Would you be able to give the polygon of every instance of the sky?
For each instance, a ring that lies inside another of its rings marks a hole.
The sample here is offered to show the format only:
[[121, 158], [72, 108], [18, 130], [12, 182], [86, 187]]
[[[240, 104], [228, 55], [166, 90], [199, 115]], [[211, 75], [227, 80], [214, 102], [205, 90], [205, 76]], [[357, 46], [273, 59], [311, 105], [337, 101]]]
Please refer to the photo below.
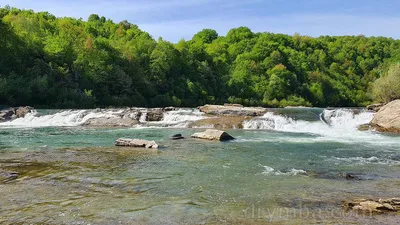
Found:
[[291, 35], [297, 32], [302, 35], [316, 36], [325, 35], [348, 35], [385, 36], [400, 39], [400, 30], [398, 26], [400, 22], [400, 15], [398, 11], [400, 4], [400, 0], [116, 0], [112, 1], [98, 0], [60, 0], [56, 1], [44, 0], [0, 0], [0, 6], [9, 5], [13, 7], [49, 12], [60, 18], [64, 16], [87, 19], [89, 15], [94, 13], [117, 22], [125, 20], [137, 25], [143, 30], [149, 33], [156, 39], [161, 36], [166, 40], [177, 43], [182, 38], [188, 40], [195, 34], [205, 28], [215, 29], [221, 35], [226, 35], [229, 30], [241, 26], [247, 26], [254, 32], [265, 32], [282, 33]]

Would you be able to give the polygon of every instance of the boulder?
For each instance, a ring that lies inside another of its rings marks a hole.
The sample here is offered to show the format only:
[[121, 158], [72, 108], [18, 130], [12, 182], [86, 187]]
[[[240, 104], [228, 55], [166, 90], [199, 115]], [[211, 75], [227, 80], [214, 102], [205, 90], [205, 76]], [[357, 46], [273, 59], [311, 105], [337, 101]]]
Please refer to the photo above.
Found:
[[367, 131], [372, 129], [373, 127], [369, 124], [361, 124], [363, 125], [359, 125], [357, 129], [360, 131]]
[[383, 132], [387, 132], [400, 133], [400, 100], [396, 100], [387, 104], [380, 109], [375, 115], [372, 121], [371, 120], [371, 125], [377, 130]]
[[246, 120], [250, 119], [250, 117], [242, 116], [225, 116], [221, 117], [215, 117], [207, 118], [193, 122], [190, 126], [190, 127], [195, 128], [205, 128], [224, 129], [242, 129], [243, 127], [243, 122]]
[[15, 110], [15, 114], [17, 118], [21, 118], [26, 116], [25, 115], [32, 112], [33, 110], [33, 108], [28, 106], [24, 107], [19, 107], [19, 108]]
[[174, 134], [176, 135], [172, 135], [170, 138], [170, 139], [175, 140], [183, 139], [185, 138], [181, 135], [183, 134]]
[[260, 116], [264, 115], [267, 111], [267, 109], [266, 108], [256, 107], [244, 107], [240, 105], [223, 105], [225, 106], [219, 105], [207, 105], [198, 107], [200, 111], [210, 115], [214, 115], [221, 116], [225, 115], [236, 116]]
[[128, 147], [147, 148], [151, 148], [156, 149], [160, 146], [153, 141], [150, 141], [146, 140], [136, 139], [120, 138], [115, 141], [115, 145], [118, 146]]
[[101, 117], [97, 118], [92, 118], [86, 121], [83, 125], [83, 126], [96, 127], [131, 127], [139, 123], [138, 122], [138, 121], [134, 119], [127, 117], [123, 118], [119, 117]]
[[374, 111], [377, 112], [385, 105], [382, 103], [378, 103], [376, 104], [369, 105], [365, 108], [368, 110]]
[[210, 140], [225, 141], [233, 140], [235, 138], [223, 131], [219, 130], [211, 129], [207, 129], [206, 131], [193, 134], [191, 137], [194, 138]]

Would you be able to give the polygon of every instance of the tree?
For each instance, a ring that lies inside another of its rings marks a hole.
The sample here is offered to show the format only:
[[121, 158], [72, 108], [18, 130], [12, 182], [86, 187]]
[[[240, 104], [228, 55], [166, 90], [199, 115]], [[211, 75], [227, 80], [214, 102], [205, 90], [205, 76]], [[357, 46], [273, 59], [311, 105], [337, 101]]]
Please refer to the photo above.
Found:
[[389, 67], [388, 72], [378, 79], [373, 83], [373, 94], [374, 100], [378, 102], [387, 103], [396, 99], [400, 99], [400, 63], [398, 63], [391, 65], [390, 68]]

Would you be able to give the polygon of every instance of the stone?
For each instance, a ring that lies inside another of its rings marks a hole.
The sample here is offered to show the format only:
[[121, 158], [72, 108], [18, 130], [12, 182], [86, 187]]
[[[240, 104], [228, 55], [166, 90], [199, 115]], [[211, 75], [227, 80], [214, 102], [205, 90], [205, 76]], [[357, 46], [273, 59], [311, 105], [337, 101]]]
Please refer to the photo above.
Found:
[[198, 107], [199, 110], [204, 113], [211, 115], [224, 116], [222, 115], [239, 116], [260, 116], [264, 115], [267, 111], [267, 109], [266, 108], [258, 107], [244, 107], [240, 105], [223, 105], [225, 106], [219, 105], [204, 105], [206, 106], [202, 106]]
[[242, 129], [243, 127], [243, 122], [246, 120], [250, 119], [252, 117], [240, 116], [225, 116], [221, 117], [216, 117], [206, 118], [201, 120], [195, 121], [191, 124], [190, 123], [190, 127], [195, 128], [203, 128], [224, 129]]
[[368, 110], [374, 111], [377, 112], [385, 105], [382, 103], [378, 103], [376, 104], [369, 105], [365, 108]]
[[170, 138], [170, 139], [175, 140], [183, 139], [185, 138], [181, 135], [183, 134], [174, 134], [176, 135], [172, 135]]
[[367, 131], [372, 129], [373, 127], [369, 124], [361, 124], [363, 125], [359, 125], [358, 128], [359, 131]]
[[139, 123], [138, 122], [138, 121], [134, 119], [127, 117], [123, 118], [119, 117], [113, 117], [115, 116], [111, 117], [106, 117], [92, 118], [83, 123], [83, 126], [96, 127], [131, 127]]
[[4, 109], [0, 111], [0, 122], [4, 122], [19, 118], [22, 118], [26, 116], [26, 114], [33, 112], [34, 110], [32, 107], [26, 106], [25, 107], [13, 108]]
[[129, 147], [146, 148], [150, 148], [157, 149], [159, 146], [155, 141], [151, 141], [139, 139], [132, 139], [124, 138], [120, 138], [116, 140], [115, 143], [116, 146]]
[[371, 125], [378, 131], [383, 132], [387, 132], [400, 133], [400, 99], [391, 102], [382, 107], [375, 115], [372, 121], [371, 120]]
[[349, 201], [345, 201], [344, 203], [344, 207], [349, 209], [361, 211], [369, 213], [382, 213], [394, 211], [398, 211], [399, 207], [391, 200], [393, 199], [381, 199], [377, 200], [369, 199], [355, 199], [357, 200]]
[[191, 137], [194, 138], [210, 140], [225, 141], [236, 139], [224, 131], [212, 129], [207, 129], [206, 131], [193, 134]]
[[18, 107], [20, 108], [16, 109], [15, 114], [17, 118], [21, 118], [26, 116], [25, 115], [33, 111], [33, 108], [28, 106], [24, 106], [26, 107]]
[[160, 121], [164, 118], [163, 117], [164, 114], [162, 109], [152, 109], [151, 111], [147, 112], [147, 121], [152, 122], [156, 121]]

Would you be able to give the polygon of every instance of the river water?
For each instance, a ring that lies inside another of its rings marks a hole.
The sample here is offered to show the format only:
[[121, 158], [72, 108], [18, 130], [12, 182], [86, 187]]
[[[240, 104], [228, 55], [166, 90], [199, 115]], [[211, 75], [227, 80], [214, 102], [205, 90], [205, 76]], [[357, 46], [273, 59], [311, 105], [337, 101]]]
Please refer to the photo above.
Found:
[[[25, 117], [8, 123], [0, 123], [0, 172], [7, 173], [14, 172], [19, 174], [18, 178], [0, 182], [0, 223], [11, 224], [221, 224], [304, 224], [319, 223], [392, 224], [400, 220], [400, 216], [396, 214], [382, 215], [368, 215], [345, 211], [341, 206], [341, 201], [358, 198], [400, 197], [400, 136], [379, 133], [374, 131], [358, 131], [357, 127], [370, 121], [374, 114], [360, 110], [340, 109], [333, 110], [315, 109], [274, 109], [262, 116], [243, 123], [244, 129], [227, 131], [237, 139], [229, 142], [214, 142], [190, 139], [191, 134], [205, 129], [186, 128], [190, 122], [204, 118], [203, 114], [194, 109], [183, 109], [166, 113], [162, 122], [147, 122], [142, 119], [140, 124], [130, 128], [89, 128], [79, 126], [90, 118], [107, 115], [112, 116], [121, 110], [108, 110], [100, 112], [93, 110], [40, 110]], [[142, 150], [113, 147], [114, 140], [121, 137], [154, 140], [162, 146], [159, 150]], [[186, 139], [175, 141], [170, 140], [169, 136], [180, 132]], [[345, 179], [346, 174], [352, 174], [356, 179]]]

